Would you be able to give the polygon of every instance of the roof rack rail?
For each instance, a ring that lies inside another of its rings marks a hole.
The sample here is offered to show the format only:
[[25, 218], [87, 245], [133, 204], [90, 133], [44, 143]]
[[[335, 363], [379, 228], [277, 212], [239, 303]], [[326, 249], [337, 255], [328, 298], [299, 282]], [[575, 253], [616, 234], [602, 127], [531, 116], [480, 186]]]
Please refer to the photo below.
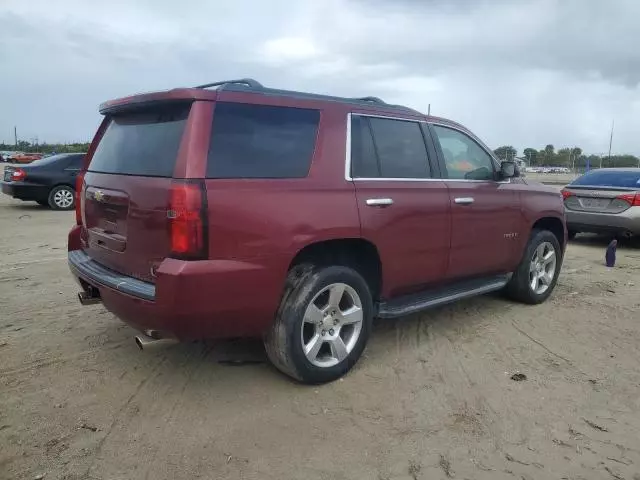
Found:
[[393, 104], [389, 104], [384, 101], [378, 97], [371, 96], [356, 98], [353, 100], [370, 103], [393, 108], [401, 109], [415, 114], [422, 115], [419, 111], [402, 105]]
[[241, 79], [221, 81], [200, 85], [193, 88], [204, 89], [216, 86], [221, 86], [227, 84], [238, 84], [245, 85], [251, 88], [260, 89], [264, 88], [262, 84], [255, 80], [250, 78], [245, 78]]
[[424, 115], [423, 113], [417, 110], [410, 107], [407, 107], [403, 105], [395, 104], [388, 104], [388, 106], [395, 108], [402, 109], [415, 114], [420, 115]]
[[387, 103], [378, 97], [372, 96], [368, 96], [366, 97], [355, 98], [355, 100], [366, 102], [379, 104], [384, 105]]

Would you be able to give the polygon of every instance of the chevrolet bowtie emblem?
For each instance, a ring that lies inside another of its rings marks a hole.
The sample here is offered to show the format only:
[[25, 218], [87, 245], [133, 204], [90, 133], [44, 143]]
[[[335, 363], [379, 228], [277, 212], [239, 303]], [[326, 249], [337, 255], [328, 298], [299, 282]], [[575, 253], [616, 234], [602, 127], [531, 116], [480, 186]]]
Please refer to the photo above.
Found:
[[100, 202], [102, 201], [104, 197], [104, 193], [102, 191], [98, 190], [94, 192], [94, 197], [96, 201]]

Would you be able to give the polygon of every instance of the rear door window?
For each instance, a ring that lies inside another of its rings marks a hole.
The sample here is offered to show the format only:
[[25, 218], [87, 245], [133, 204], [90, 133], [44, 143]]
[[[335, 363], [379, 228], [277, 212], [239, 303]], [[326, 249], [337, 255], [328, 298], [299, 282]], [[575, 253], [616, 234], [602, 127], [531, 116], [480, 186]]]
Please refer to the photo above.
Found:
[[351, 125], [351, 174], [353, 178], [376, 178], [380, 177], [380, 169], [378, 159], [376, 153], [370, 126], [367, 118], [359, 116], [352, 116]]
[[320, 115], [318, 110], [224, 102], [218, 102], [215, 106], [207, 168], [207, 178], [302, 178], [307, 176], [315, 147]]
[[427, 152], [425, 143], [420, 126], [418, 122], [370, 117], [368, 119], [373, 136], [375, 148], [379, 162], [380, 178], [427, 178], [431, 176]]
[[68, 170], [79, 170], [82, 168], [82, 164], [84, 156], [85, 155], [70, 155], [70, 158], [68, 164], [67, 164], [65, 169]]
[[113, 115], [111, 120], [96, 150], [89, 166], [89, 171], [101, 173], [159, 177], [172, 177], [190, 106], [181, 105], [158, 108], [152, 110]]

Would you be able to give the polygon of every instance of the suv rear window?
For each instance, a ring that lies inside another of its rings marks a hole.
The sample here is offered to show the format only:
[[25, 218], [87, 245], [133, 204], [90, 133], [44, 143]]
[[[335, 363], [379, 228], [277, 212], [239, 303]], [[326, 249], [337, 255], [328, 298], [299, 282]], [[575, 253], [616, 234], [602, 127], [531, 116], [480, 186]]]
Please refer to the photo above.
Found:
[[640, 172], [620, 171], [602, 171], [594, 170], [580, 177], [571, 183], [571, 185], [598, 186], [604, 186], [624, 188], [640, 188]]
[[152, 109], [145, 111], [114, 115], [111, 120], [96, 150], [89, 166], [89, 171], [101, 173], [161, 177], [172, 177], [180, 144], [184, 130], [187, 117], [190, 109], [190, 104]]
[[215, 107], [207, 169], [207, 178], [304, 178], [308, 173], [315, 146], [320, 115], [318, 110], [224, 102], [218, 102]]

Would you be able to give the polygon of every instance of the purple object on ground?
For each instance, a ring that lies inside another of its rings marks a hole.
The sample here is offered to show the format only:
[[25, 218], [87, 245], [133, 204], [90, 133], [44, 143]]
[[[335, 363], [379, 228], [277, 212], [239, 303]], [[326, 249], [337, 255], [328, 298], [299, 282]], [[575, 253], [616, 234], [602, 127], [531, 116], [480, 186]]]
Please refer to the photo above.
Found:
[[616, 260], [617, 240], [615, 239], [610, 242], [610, 243], [607, 248], [605, 256], [606, 263], [607, 267], [614, 267], [615, 265]]

